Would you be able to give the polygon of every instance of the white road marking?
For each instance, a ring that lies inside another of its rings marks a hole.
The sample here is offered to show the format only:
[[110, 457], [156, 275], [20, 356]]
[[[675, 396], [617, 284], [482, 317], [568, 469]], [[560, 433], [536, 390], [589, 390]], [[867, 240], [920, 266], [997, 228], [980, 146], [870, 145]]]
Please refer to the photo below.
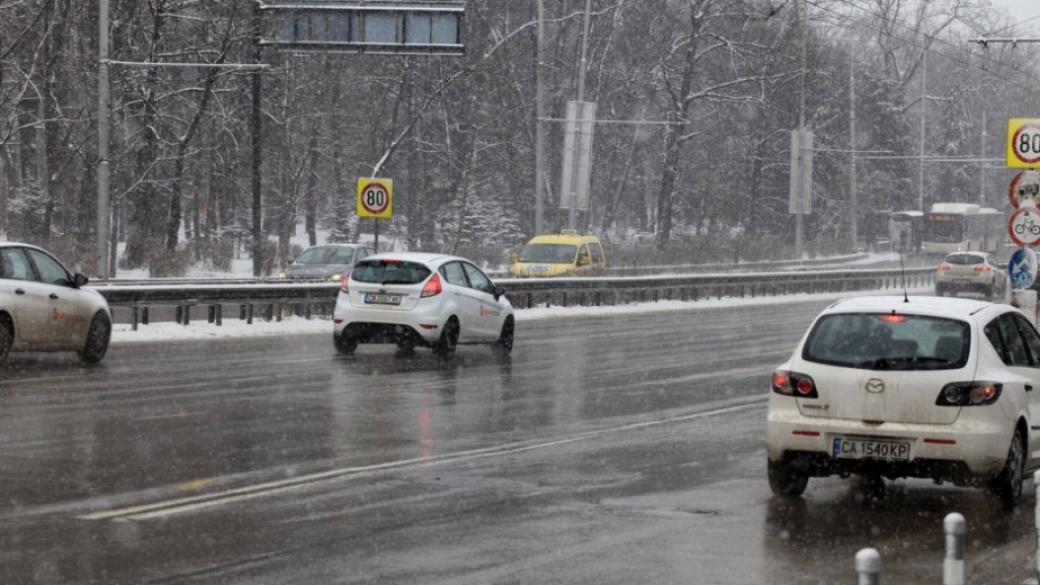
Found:
[[128, 518], [132, 520], [147, 520], [191, 512], [205, 508], [224, 505], [310, 486], [321, 482], [346, 476], [358, 476], [410, 466], [424, 467], [497, 456], [510, 455], [560, 446], [587, 440], [604, 435], [656, 427], [737, 412], [761, 407], [767, 401], [767, 396], [758, 396], [740, 404], [661, 419], [628, 424], [580, 433], [571, 437], [540, 442], [516, 442], [498, 446], [470, 450], [424, 458], [415, 458], [364, 466], [340, 468], [312, 474], [207, 494], [84, 514], [76, 517], [85, 520], [103, 520], [121, 518]]

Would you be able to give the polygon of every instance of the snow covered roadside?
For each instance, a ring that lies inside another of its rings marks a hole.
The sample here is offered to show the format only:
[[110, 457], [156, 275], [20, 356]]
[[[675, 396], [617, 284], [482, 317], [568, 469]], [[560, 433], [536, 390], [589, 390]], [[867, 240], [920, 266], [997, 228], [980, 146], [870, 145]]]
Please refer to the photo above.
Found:
[[[170, 323], [158, 323], [139, 327], [138, 331], [132, 331], [129, 324], [118, 324], [114, 326], [112, 342], [118, 344], [164, 341], [176, 341], [279, 336], [309, 334], [331, 334], [331, 326], [328, 320], [317, 318], [310, 320], [290, 317], [280, 323], [257, 320], [250, 326], [236, 319], [226, 319], [220, 328], [203, 321], [187, 326]], [[590, 307], [584, 306], [523, 309], [517, 311], [516, 316], [519, 322], [549, 319], [661, 313], [696, 310], [759, 306], [833, 300], [849, 296], [899, 294], [896, 290], [841, 293], [800, 294], [775, 297], [737, 298], [712, 299], [696, 301], [661, 301], [612, 306]], [[932, 294], [932, 287], [922, 287], [909, 290], [912, 295]]]

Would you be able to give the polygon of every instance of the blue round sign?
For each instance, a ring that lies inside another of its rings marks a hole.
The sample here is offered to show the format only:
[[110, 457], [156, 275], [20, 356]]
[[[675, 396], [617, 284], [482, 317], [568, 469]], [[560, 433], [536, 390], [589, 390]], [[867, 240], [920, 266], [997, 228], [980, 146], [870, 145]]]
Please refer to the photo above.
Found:
[[1021, 248], [1012, 255], [1008, 265], [1008, 274], [1014, 289], [1026, 289], [1032, 286], [1036, 279], [1038, 271], [1038, 261], [1036, 253], [1031, 249], [1025, 248]]

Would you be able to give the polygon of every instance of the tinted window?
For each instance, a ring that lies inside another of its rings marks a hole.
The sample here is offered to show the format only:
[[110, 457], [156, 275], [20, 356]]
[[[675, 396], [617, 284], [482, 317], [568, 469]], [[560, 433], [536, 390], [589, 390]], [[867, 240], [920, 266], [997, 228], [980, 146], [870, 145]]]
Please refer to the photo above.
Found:
[[966, 365], [970, 350], [970, 326], [963, 321], [925, 316], [870, 313], [824, 315], [814, 326], [803, 351], [803, 359], [810, 361], [845, 367], [878, 370], [922, 370], [957, 369]]
[[18, 280], [34, 280], [35, 276], [27, 258], [21, 248], [4, 248], [2, 251], [2, 260], [3, 278]]
[[590, 244], [590, 248], [592, 256], [592, 261], [597, 264], [600, 264], [605, 262], [604, 256], [602, 248], [600, 244]]
[[350, 277], [357, 282], [387, 284], [417, 284], [422, 282], [430, 276], [431, 272], [426, 266], [418, 263], [394, 260], [364, 260], [357, 264]]
[[985, 260], [982, 256], [963, 254], [956, 253], [958, 254], [951, 254], [946, 257], [945, 262], [952, 265], [974, 265], [983, 264]]
[[1010, 314], [1005, 314], [992, 321], [985, 329], [986, 336], [991, 341], [1005, 365], [1027, 367], [1031, 365], [1025, 344]]
[[1040, 337], [1034, 327], [1029, 323], [1027, 319], [1018, 314], [1012, 314], [1013, 321], [1016, 325], [1020, 335], [1023, 339], [1033, 367], [1040, 367]]
[[65, 269], [59, 262], [48, 255], [37, 250], [28, 249], [27, 251], [33, 262], [38, 272], [41, 281], [48, 284], [65, 286], [71, 283], [68, 272]]
[[448, 283], [459, 286], [466, 287], [470, 286], [461, 263], [457, 262], [452, 262], [443, 266], [440, 271]]
[[478, 269], [474, 266], [467, 263], [463, 265], [472, 288], [485, 292], [489, 294], [493, 294], [493, 286], [488, 278]]

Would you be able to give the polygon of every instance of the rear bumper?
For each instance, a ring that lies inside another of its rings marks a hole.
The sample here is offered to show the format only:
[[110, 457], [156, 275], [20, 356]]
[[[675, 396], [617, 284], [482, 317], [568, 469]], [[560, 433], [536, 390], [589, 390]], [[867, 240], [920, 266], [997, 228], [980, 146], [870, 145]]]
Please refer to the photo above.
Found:
[[352, 336], [357, 335], [360, 343], [386, 343], [395, 342], [402, 334], [414, 335], [421, 344], [429, 345], [437, 341], [450, 313], [438, 302], [434, 302], [430, 299], [424, 299], [412, 309], [404, 310], [353, 307], [340, 293], [334, 313], [334, 333], [340, 337], [345, 333]]
[[[771, 408], [767, 421], [767, 447], [769, 458], [774, 461], [798, 459], [815, 476], [855, 473], [873, 473], [890, 477], [926, 477], [961, 482], [974, 478], [993, 478], [1003, 469], [1013, 433], [1013, 424], [998, 415], [989, 421], [982, 417], [961, 415], [953, 424], [921, 424], [899, 423], [869, 424], [854, 420], [805, 417], [796, 410]], [[863, 459], [839, 459], [831, 455], [835, 437], [849, 437], [899, 440], [910, 444], [910, 461], [901, 462]]]
[[427, 346], [432, 345], [436, 338], [430, 339], [415, 328], [407, 325], [399, 325], [379, 323], [353, 322], [338, 330], [335, 335], [357, 339], [359, 343], [396, 343], [408, 340], [414, 345]]

